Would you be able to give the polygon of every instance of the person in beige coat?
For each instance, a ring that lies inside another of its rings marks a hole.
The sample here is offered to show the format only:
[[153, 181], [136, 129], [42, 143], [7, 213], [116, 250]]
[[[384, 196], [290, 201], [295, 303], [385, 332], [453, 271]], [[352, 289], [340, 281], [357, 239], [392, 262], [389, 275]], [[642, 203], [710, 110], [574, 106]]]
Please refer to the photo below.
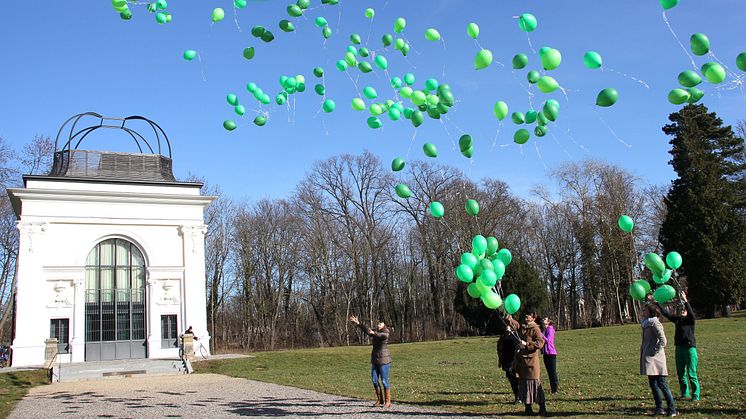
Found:
[[666, 415], [662, 407], [662, 398], [665, 397], [668, 409], [668, 416], [673, 417], [677, 415], [674, 399], [667, 382], [668, 371], [666, 357], [664, 349], [667, 343], [663, 327], [659, 319], [660, 310], [657, 306], [650, 304], [645, 306], [643, 313], [642, 330], [642, 341], [640, 349], [640, 374], [648, 377], [649, 384], [652, 391], [656, 408], [655, 415]]

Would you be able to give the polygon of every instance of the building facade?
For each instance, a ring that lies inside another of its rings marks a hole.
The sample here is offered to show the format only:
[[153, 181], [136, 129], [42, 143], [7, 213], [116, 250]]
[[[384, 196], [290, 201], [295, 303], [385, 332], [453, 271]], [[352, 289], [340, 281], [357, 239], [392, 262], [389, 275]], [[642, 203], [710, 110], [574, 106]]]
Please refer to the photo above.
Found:
[[138, 358], [169, 358], [178, 356], [178, 336], [191, 325], [200, 342], [209, 352], [205, 292], [204, 209], [215, 197], [200, 195], [201, 183], [175, 181], [171, 172], [170, 147], [168, 157], [155, 153], [121, 153], [73, 149], [69, 140], [67, 146], [55, 152], [55, 162], [51, 174], [43, 176], [24, 176], [24, 188], [8, 189], [17, 216], [20, 235], [12, 355], [12, 366], [35, 366], [44, 364], [45, 340], [53, 336], [58, 339], [58, 362], [78, 362]]

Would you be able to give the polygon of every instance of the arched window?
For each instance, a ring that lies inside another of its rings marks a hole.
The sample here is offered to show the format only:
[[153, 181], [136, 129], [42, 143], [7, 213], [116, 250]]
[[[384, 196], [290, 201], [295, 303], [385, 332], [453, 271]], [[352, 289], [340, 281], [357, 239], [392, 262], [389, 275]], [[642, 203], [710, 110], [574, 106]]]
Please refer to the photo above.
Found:
[[[142, 356], [134, 349], [144, 343], [146, 334], [145, 327], [146, 308], [145, 303], [145, 263], [143, 255], [134, 244], [124, 239], [115, 238], [105, 240], [97, 244], [88, 255], [85, 268], [86, 336], [86, 358], [90, 360], [97, 359], [110, 359], [109, 352], [118, 359]], [[121, 342], [130, 341], [132, 345], [102, 346], [90, 346], [89, 343]], [[95, 351], [101, 355], [93, 355]]]

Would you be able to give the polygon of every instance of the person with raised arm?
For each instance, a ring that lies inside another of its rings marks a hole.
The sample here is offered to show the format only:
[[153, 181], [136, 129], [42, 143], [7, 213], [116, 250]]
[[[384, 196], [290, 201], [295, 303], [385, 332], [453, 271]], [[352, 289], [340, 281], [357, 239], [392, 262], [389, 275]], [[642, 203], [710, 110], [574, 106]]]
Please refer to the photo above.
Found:
[[663, 307], [658, 304], [662, 314], [675, 324], [675, 356], [678, 380], [680, 387], [680, 394], [679, 399], [687, 399], [691, 397], [691, 400], [696, 401], [700, 400], [701, 391], [697, 375], [698, 357], [695, 334], [695, 315], [689, 302], [686, 294], [683, 290], [680, 295], [682, 306], [678, 308], [678, 313], [674, 315], [670, 313]]
[[389, 379], [389, 372], [391, 361], [390, 353], [387, 345], [389, 337], [389, 331], [384, 322], [379, 322], [375, 331], [368, 327], [360, 323], [357, 317], [353, 315], [349, 319], [352, 324], [358, 327], [368, 336], [372, 339], [373, 348], [371, 354], [371, 376], [377, 399], [375, 406], [391, 407], [391, 397]]

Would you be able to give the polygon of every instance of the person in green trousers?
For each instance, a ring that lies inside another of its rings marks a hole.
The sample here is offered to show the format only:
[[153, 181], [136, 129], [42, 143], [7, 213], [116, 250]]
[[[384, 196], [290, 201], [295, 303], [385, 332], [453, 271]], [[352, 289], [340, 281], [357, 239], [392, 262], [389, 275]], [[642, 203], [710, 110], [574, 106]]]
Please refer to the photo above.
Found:
[[673, 323], [675, 324], [675, 355], [678, 379], [681, 393], [680, 399], [686, 399], [690, 398], [694, 401], [700, 400], [701, 391], [697, 374], [698, 358], [695, 335], [695, 315], [689, 303], [685, 292], [681, 291], [681, 301], [684, 305], [679, 310], [678, 315], [672, 315], [661, 306], [661, 313]]

